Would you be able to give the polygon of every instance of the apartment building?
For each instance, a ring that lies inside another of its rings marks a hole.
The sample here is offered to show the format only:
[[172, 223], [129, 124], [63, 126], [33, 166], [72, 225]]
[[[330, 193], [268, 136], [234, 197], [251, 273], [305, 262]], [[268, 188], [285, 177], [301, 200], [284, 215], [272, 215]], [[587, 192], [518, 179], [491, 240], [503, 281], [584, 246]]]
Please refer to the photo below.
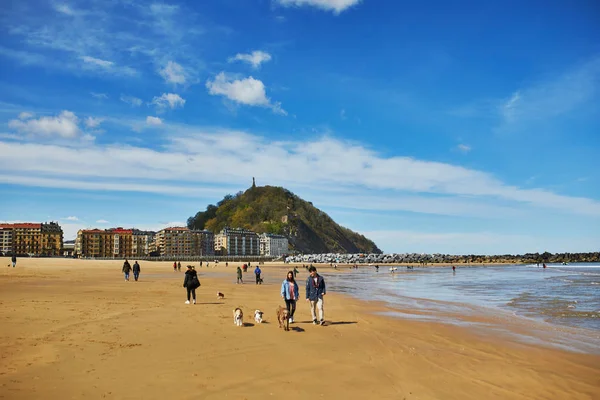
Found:
[[170, 227], [159, 231], [156, 236], [156, 250], [158, 250], [161, 256], [197, 256], [214, 255], [214, 236], [212, 232], [204, 230], [190, 230], [185, 227]]
[[0, 252], [6, 255], [12, 253], [13, 235], [13, 229], [11, 225], [7, 224], [2, 224], [0, 227]]
[[136, 229], [132, 229], [132, 257], [139, 256], [147, 256], [156, 250], [155, 245], [155, 239], [156, 233], [152, 231], [143, 231]]
[[259, 238], [260, 254], [262, 256], [271, 256], [278, 257], [283, 255], [288, 254], [288, 246], [289, 248], [288, 240], [285, 236], [272, 234], [262, 233]]
[[259, 236], [254, 232], [239, 228], [225, 228], [215, 236], [214, 245], [215, 251], [222, 255], [239, 256], [256, 256], [260, 254], [259, 241]]
[[134, 229], [125, 229], [120, 227], [103, 230], [95, 229], [80, 230], [75, 241], [75, 254], [84, 257], [102, 257], [131, 258], [137, 256], [148, 256], [153, 247], [154, 237], [154, 232], [141, 231]]
[[54, 221], [49, 223], [28, 223], [0, 224], [0, 245], [2, 253], [41, 255], [50, 255], [48, 256], [60, 255], [62, 247], [63, 237], [63, 231], [59, 224]]

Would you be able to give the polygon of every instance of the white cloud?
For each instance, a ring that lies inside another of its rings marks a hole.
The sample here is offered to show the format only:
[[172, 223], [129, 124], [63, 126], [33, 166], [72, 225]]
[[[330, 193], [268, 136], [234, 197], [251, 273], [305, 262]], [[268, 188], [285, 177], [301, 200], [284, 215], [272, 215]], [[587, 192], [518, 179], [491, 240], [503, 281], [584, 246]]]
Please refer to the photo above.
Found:
[[578, 65], [564, 73], [538, 82], [514, 92], [509, 99], [504, 101], [498, 111], [503, 119], [504, 128], [527, 127], [529, 123], [546, 121], [583, 108], [588, 103], [597, 96], [600, 83], [600, 56]]
[[154, 97], [151, 103], [160, 108], [169, 108], [174, 109], [178, 107], [183, 107], [186, 101], [186, 100], [177, 94], [171, 93], [164, 93], [158, 97]]
[[76, 12], [66, 4], [54, 4], [54, 8], [56, 11], [66, 15], [72, 16], [76, 15]]
[[89, 128], [94, 128], [98, 126], [102, 123], [104, 119], [103, 118], [99, 118], [89, 117], [85, 119], [85, 125]]
[[86, 63], [91, 64], [104, 68], [111, 68], [114, 64], [113, 62], [100, 59], [88, 56], [82, 56], [81, 59]]
[[580, 251], [592, 251], [597, 247], [597, 238], [591, 237], [583, 239], [563, 238], [565, 237], [555, 238], [539, 235], [534, 236], [519, 234], [502, 234], [490, 232], [454, 232], [438, 233], [398, 230], [387, 230], [383, 231], [363, 231], [362, 234], [374, 241], [385, 251], [418, 253], [467, 254], [473, 254], [473, 249], [477, 249], [476, 254], [524, 254], [530, 252], [537, 252], [542, 253], [549, 250], [553, 252], [571, 252], [575, 249], [584, 249]]
[[179, 64], [173, 61], [169, 61], [164, 68], [160, 69], [159, 72], [164, 79], [167, 83], [178, 84], [185, 84], [187, 80], [186, 72], [183, 67]]
[[253, 68], [258, 68], [262, 63], [270, 61], [272, 57], [268, 52], [260, 51], [254, 51], [250, 54], [246, 54], [238, 53], [236, 56], [229, 59], [229, 62], [240, 61], [246, 62], [252, 65]]
[[147, 116], [146, 120], [146, 124], [149, 125], [154, 126], [158, 126], [163, 124], [163, 122], [160, 118], [152, 116]]
[[502, 113], [504, 117], [507, 121], [513, 121], [515, 118], [518, 111], [518, 108], [521, 97], [520, 93], [517, 90], [511, 97], [502, 107]]
[[470, 152], [472, 150], [471, 146], [464, 144], [460, 144], [458, 145], [457, 146], [457, 150], [461, 152], [466, 153]]
[[31, 118], [35, 115], [33, 113], [27, 112], [21, 112], [18, 117], [18, 119], [22, 120], [26, 120]]
[[[393, 204], [386, 206], [379, 201], [379, 207], [395, 207], [427, 213], [430, 206], [435, 213], [444, 213], [444, 199], [451, 210], [446, 212], [451, 215], [472, 214], [478, 205], [482, 208], [476, 213], [483, 216], [489, 206], [520, 210], [543, 209], [600, 218], [600, 202], [589, 198], [562, 195], [543, 189], [524, 189], [504, 183], [488, 173], [454, 165], [399, 156], [387, 157], [361, 145], [325, 137], [273, 143], [270, 139], [242, 132], [217, 129], [206, 129], [160, 123], [154, 126], [162, 135], [163, 143], [156, 149], [142, 147], [111, 145], [89, 145], [74, 152], [67, 146], [28, 143], [0, 142], [0, 171], [5, 172], [0, 178], [0, 182], [25, 185], [51, 187], [71, 185], [82, 190], [109, 190], [121, 185], [119, 190], [140, 191], [165, 191], [165, 182], [176, 185], [171, 193], [189, 192], [200, 197], [203, 193], [192, 190], [200, 183], [208, 185], [222, 185], [224, 180], [231, 185], [247, 184], [249, 171], [260, 181], [287, 187], [309, 187], [315, 190], [341, 187], [353, 195], [340, 194], [339, 204], [344, 204], [355, 196], [360, 199], [362, 193], [389, 198]], [[407, 194], [420, 194], [438, 197], [433, 199], [406, 198]], [[355, 208], [372, 200], [364, 199], [347, 205]], [[215, 165], [219, 165], [219, 175], [209, 173]], [[149, 124], [160, 121], [157, 117], [148, 117]]]
[[129, 104], [134, 107], [138, 107], [142, 105], [143, 101], [140, 99], [136, 97], [131, 96], [121, 95], [120, 98], [121, 101], [126, 103]]
[[108, 224], [109, 222], [109, 221], [102, 219], [98, 220], [97, 219], [96, 223], [101, 224]]
[[9, 56], [23, 64], [34, 64], [46, 69], [74, 71], [78, 73], [99, 74], [111, 79], [135, 75], [138, 71], [124, 65], [161, 65], [169, 59], [176, 59], [186, 65], [201, 66], [202, 61], [194, 50], [201, 45], [199, 32], [204, 31], [204, 26], [198, 22], [198, 14], [184, 4], [179, 7], [158, 3], [147, 4], [137, 1], [127, 1], [127, 12], [123, 12], [123, 1], [95, 1], [91, 2], [71, 1], [50, 1], [50, 6], [56, 12], [50, 15], [41, 8], [36, 12], [20, 7], [7, 8], [3, 10], [2, 21], [8, 23], [6, 32], [13, 40], [17, 51], [8, 50]]
[[104, 100], [109, 98], [107, 94], [103, 93], [99, 93], [91, 92], [92, 97], [99, 99], [103, 99]]
[[41, 117], [38, 119], [29, 119], [25, 121], [16, 119], [9, 122], [9, 127], [23, 133], [32, 135], [49, 137], [54, 136], [58, 136], [64, 138], [75, 138], [82, 132], [78, 126], [79, 120], [73, 112], [64, 110], [58, 116], [52, 117]]
[[266, 95], [265, 87], [262, 81], [250, 77], [242, 79], [235, 79], [227, 77], [225, 73], [221, 72], [212, 80], [205, 82], [210, 95], [219, 95], [224, 96], [228, 99], [241, 104], [253, 106], [257, 106], [270, 108], [275, 112], [283, 115], [287, 115], [286, 111], [282, 109], [280, 103], [273, 103]]
[[69, 216], [63, 219], [66, 219], [64, 220], [73, 221], [79, 221], [79, 218], [75, 216]]
[[327, 11], [331, 11], [335, 14], [339, 14], [345, 10], [358, 4], [363, 0], [277, 0], [281, 5], [286, 6], [311, 6], [319, 8]]

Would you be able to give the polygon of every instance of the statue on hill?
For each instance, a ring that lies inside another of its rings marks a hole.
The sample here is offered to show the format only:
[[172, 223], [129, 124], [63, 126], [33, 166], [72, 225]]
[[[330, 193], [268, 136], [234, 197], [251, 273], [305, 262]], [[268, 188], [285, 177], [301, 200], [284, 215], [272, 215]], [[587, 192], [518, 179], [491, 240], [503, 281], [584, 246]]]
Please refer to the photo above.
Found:
[[256, 188], [255, 179], [253, 176], [252, 181], [252, 188]]

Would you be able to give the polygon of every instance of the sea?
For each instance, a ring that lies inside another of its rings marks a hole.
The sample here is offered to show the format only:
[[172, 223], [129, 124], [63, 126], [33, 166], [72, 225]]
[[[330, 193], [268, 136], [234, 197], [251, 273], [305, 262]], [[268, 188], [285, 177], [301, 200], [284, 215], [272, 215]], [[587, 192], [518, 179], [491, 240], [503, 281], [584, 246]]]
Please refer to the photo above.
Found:
[[319, 272], [327, 279], [328, 291], [344, 293], [363, 300], [383, 302], [388, 310], [385, 314], [394, 317], [419, 321], [430, 321], [466, 326], [486, 332], [492, 330], [520, 341], [551, 346], [584, 353], [600, 353], [600, 264], [579, 263], [566, 265], [557, 264], [535, 265], [472, 266], [466, 267], [458, 265], [455, 272], [451, 267], [431, 267], [408, 269], [399, 265], [392, 273], [389, 265], [381, 264], [378, 271], [372, 266], [355, 269], [340, 265], [338, 269], [350, 269], [341, 273], [329, 267], [320, 267]]

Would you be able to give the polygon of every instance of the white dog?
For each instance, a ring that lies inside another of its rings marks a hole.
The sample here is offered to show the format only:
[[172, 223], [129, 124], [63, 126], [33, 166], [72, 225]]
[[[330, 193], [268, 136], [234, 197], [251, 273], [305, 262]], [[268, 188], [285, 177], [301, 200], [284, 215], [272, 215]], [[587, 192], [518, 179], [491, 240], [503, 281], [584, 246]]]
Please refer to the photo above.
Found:
[[233, 312], [233, 316], [234, 322], [235, 325], [241, 327], [243, 326], [243, 313], [241, 309], [240, 308], [236, 308]]
[[259, 310], [255, 310], [255, 316], [254, 314], [255, 322], [259, 324], [262, 323], [262, 318], [263, 312]]

